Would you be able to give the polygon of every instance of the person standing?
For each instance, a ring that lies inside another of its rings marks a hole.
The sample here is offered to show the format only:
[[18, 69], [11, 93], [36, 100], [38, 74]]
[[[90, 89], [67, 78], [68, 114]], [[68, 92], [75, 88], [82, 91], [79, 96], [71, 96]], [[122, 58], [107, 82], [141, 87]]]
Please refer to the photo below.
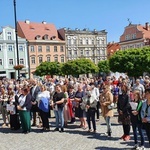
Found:
[[59, 84], [58, 83], [55, 87], [55, 94], [53, 95], [53, 99], [52, 106], [54, 110], [54, 112], [56, 119], [56, 129], [55, 127], [54, 131], [59, 131], [59, 119], [60, 121], [60, 128], [61, 128], [60, 132], [64, 132], [64, 101], [65, 95], [64, 97], [64, 92], [62, 92], [61, 85]]
[[150, 88], [147, 88], [145, 91], [146, 101], [144, 101], [142, 107], [141, 112], [141, 116], [142, 122], [144, 125], [148, 139], [149, 143], [149, 148], [150, 146]]
[[93, 131], [95, 134], [96, 132], [96, 126], [95, 115], [97, 106], [97, 102], [96, 95], [95, 96], [92, 92], [92, 87], [88, 86], [87, 88], [85, 97], [83, 97], [83, 103], [85, 100], [85, 105], [86, 103], [85, 108], [86, 114], [88, 126], [89, 130], [87, 131], [90, 132], [92, 131], [91, 126], [91, 121], [92, 119]]
[[85, 110], [81, 109], [81, 105], [80, 104], [82, 103], [82, 99], [85, 95], [85, 93], [82, 88], [83, 87], [82, 84], [79, 84], [78, 87], [78, 89], [75, 95], [76, 109], [76, 116], [79, 117], [80, 121], [80, 125], [78, 125], [84, 129], [88, 128], [87, 127], [86, 118], [86, 114]]
[[113, 103], [113, 96], [110, 90], [110, 86], [109, 85], [105, 85], [103, 88], [103, 92], [100, 97], [100, 101], [101, 107], [102, 115], [104, 118], [106, 122], [107, 126], [107, 131], [108, 137], [111, 137], [111, 134], [112, 132], [110, 118], [113, 117], [114, 114], [112, 109], [109, 109], [109, 107], [107, 107]]
[[2, 116], [3, 122], [4, 122], [2, 126], [3, 128], [7, 127], [6, 121], [8, 120], [8, 127], [10, 127], [10, 123], [9, 125], [10, 121], [10, 120], [6, 107], [8, 103], [8, 92], [7, 94], [6, 90], [4, 86], [1, 86], [1, 93], [0, 97], [1, 109]]
[[[135, 90], [133, 94], [134, 96], [134, 101], [130, 103], [130, 113], [132, 126], [134, 138], [134, 142], [135, 144], [134, 149], [139, 149], [143, 150], [145, 149], [144, 146], [144, 134], [142, 128], [143, 127], [141, 119], [141, 114], [140, 116], [141, 112], [142, 104], [143, 104], [140, 94], [141, 93], [137, 90]], [[139, 146], [138, 141], [138, 137], [137, 128], [138, 130], [140, 135], [141, 141], [141, 149]]]
[[43, 128], [42, 131], [49, 131], [49, 113], [48, 115], [49, 111], [49, 107], [50, 93], [51, 92], [47, 91], [47, 89], [45, 85], [41, 85], [40, 88], [41, 88], [41, 92], [39, 93], [37, 98], [38, 100], [38, 106], [40, 110], [40, 114], [42, 121]]
[[40, 91], [40, 87], [38, 86], [36, 81], [34, 79], [32, 82], [32, 86], [33, 86], [30, 90], [30, 91], [32, 98], [32, 102], [31, 100], [32, 106], [31, 111], [33, 114], [33, 122], [32, 126], [36, 126], [36, 113], [39, 112], [38, 104], [37, 99], [38, 94]]
[[126, 141], [130, 140], [130, 115], [129, 111], [130, 107], [129, 101], [129, 97], [127, 93], [128, 89], [126, 85], [124, 84], [122, 85], [120, 90], [121, 90], [120, 94], [118, 98], [117, 108], [118, 114], [118, 122], [121, 123], [122, 123], [124, 135], [123, 133], [123, 136], [120, 138]]
[[32, 106], [31, 101], [32, 98], [30, 93], [29, 92], [27, 88], [23, 88], [22, 90], [22, 94], [19, 98], [18, 103], [19, 101], [19, 105], [17, 107], [18, 111], [19, 109], [19, 114], [21, 122], [22, 129], [23, 131], [22, 133], [26, 134], [30, 132], [31, 130], [31, 126], [30, 115], [30, 111]]

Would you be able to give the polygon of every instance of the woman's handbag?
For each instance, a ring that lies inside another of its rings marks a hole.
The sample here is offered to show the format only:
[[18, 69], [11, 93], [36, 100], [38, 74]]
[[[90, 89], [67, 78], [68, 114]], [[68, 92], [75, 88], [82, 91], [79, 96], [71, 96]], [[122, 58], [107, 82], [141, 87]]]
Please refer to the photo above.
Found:
[[112, 103], [106, 107], [108, 107], [109, 110], [110, 108], [110, 110], [115, 108], [115, 104], [113, 103]]

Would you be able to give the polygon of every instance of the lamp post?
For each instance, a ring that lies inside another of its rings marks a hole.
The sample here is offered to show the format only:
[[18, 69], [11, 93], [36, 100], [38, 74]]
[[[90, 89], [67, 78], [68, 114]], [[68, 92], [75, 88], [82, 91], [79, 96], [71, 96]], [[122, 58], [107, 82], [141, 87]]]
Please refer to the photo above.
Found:
[[[19, 57], [18, 44], [18, 37], [17, 24], [16, 10], [16, 0], [13, 1], [14, 7], [14, 15], [15, 23], [15, 27], [16, 41], [16, 45], [17, 59], [17, 65], [19, 65]], [[18, 80], [20, 83], [20, 70], [18, 70]]]

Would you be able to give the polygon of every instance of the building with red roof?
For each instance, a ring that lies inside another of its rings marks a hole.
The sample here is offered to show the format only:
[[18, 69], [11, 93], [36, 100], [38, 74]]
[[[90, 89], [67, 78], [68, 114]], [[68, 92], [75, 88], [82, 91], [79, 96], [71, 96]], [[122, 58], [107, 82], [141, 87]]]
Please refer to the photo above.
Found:
[[50, 61], [64, 62], [66, 61], [65, 52], [65, 41], [59, 38], [57, 30], [54, 24], [49, 24], [44, 21], [41, 23], [37, 23], [31, 22], [28, 20], [24, 21], [19, 21], [17, 25], [18, 31], [18, 35], [21, 37], [26, 39], [28, 43], [28, 50], [29, 60], [30, 74], [32, 78], [32, 74], [31, 73], [35, 71], [36, 67], [42, 62], [46, 61]]
[[122, 50], [133, 48], [140, 48], [145, 46], [149, 46], [150, 44], [150, 27], [148, 22], [146, 22], [145, 25], [137, 24], [133, 24], [129, 23], [129, 25], [125, 27], [124, 33], [120, 36], [120, 40], [119, 44], [120, 44]]
[[107, 58], [110, 58], [116, 51], [120, 50], [120, 46], [119, 43], [117, 43], [111, 42], [113, 43], [109, 42], [107, 45]]

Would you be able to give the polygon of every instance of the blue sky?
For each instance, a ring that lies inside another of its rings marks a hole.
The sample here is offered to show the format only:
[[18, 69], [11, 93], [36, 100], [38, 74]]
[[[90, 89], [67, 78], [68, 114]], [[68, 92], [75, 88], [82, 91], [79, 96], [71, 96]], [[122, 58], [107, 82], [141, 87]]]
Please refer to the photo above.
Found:
[[[108, 36], [108, 42], [114, 41], [118, 43], [120, 35], [124, 32], [124, 27], [128, 25], [127, 19], [130, 18], [133, 24], [145, 24], [145, 22], [150, 22], [150, 0], [16, 0], [17, 8], [17, 21], [23, 21], [28, 19], [32, 22], [40, 22], [45, 21], [48, 23], [53, 23], [58, 29], [64, 27], [68, 27], [72, 29], [79, 28], [79, 29], [88, 28], [91, 30], [95, 29], [100, 30], [106, 29], [108, 33], [107, 38]], [[13, 0], [0, 0], [0, 27], [10, 25], [14, 27], [14, 19]]]

